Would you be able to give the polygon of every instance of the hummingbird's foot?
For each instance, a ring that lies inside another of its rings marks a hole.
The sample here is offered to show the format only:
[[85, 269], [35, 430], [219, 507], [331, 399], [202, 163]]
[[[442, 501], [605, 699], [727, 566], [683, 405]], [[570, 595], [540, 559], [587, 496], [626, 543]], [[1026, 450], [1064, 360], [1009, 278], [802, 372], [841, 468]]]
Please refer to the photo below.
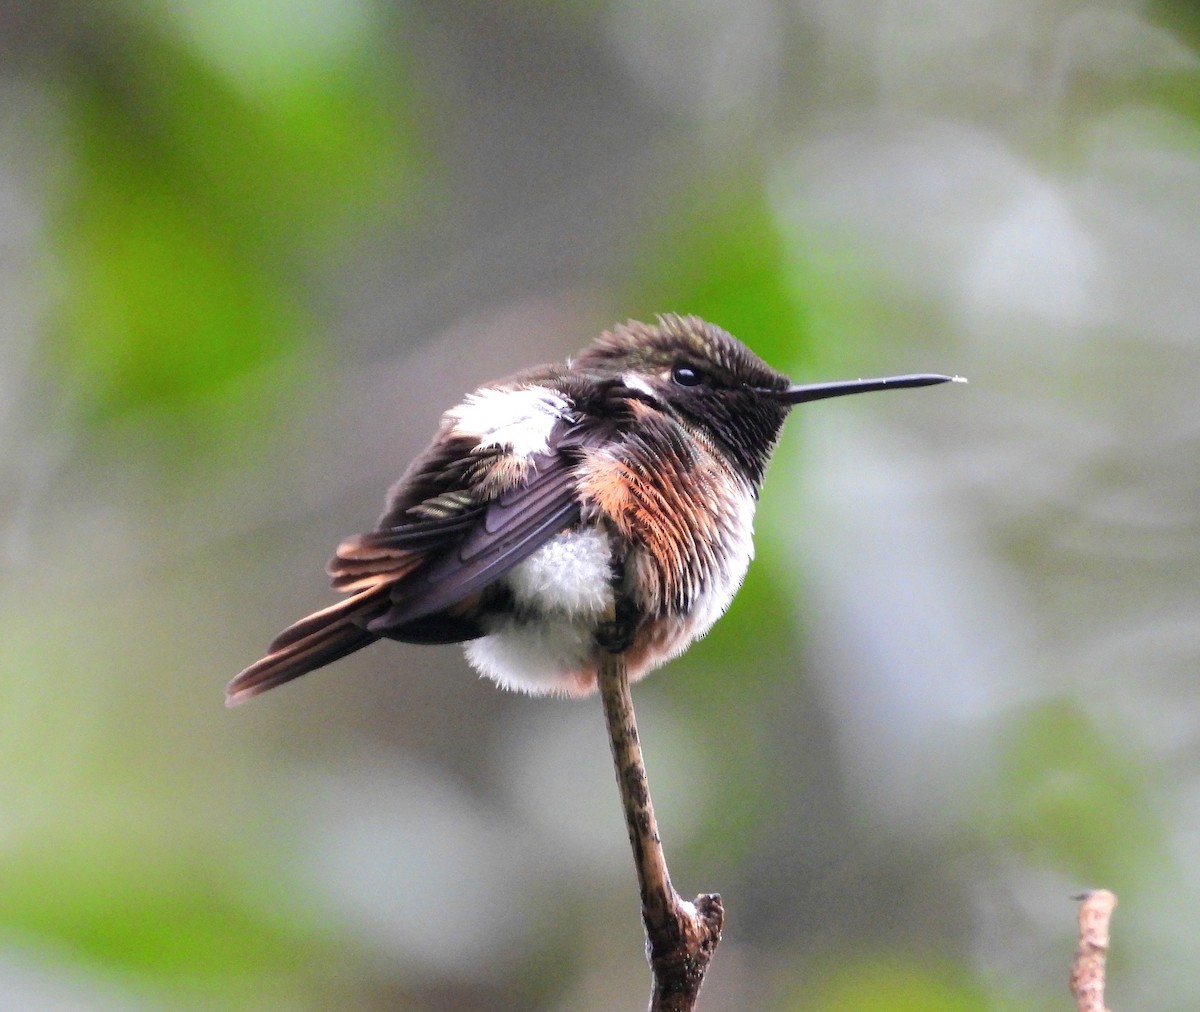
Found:
[[618, 597], [612, 619], [602, 622], [597, 626], [594, 636], [597, 645], [607, 652], [615, 654], [622, 653], [631, 645], [636, 631], [637, 617], [635, 606], [627, 598]]

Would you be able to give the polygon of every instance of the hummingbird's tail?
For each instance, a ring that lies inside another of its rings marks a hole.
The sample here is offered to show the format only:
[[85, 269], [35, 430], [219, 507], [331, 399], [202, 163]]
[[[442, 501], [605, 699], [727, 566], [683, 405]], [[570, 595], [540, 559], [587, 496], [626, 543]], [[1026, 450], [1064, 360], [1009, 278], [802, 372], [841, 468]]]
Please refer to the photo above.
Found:
[[388, 607], [388, 587], [376, 586], [303, 618], [286, 629], [271, 643], [265, 656], [236, 676], [226, 688], [226, 706], [235, 706], [256, 695], [331, 663], [368, 645], [380, 638], [364, 629], [362, 625]]

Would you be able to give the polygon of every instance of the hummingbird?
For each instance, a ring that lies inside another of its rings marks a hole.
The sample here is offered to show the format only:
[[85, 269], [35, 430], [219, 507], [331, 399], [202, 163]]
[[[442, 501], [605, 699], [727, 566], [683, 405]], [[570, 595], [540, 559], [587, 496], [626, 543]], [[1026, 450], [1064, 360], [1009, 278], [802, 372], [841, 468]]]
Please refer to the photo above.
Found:
[[230, 681], [225, 700], [231, 706], [349, 655], [383, 638], [422, 644], [463, 643], [469, 664], [502, 687], [538, 695], [582, 696], [594, 692], [604, 651], [622, 653], [631, 682], [676, 656], [708, 631], [730, 605], [753, 557], [753, 516], [764, 474], [786, 418], [796, 404], [857, 393], [932, 385], [962, 378], [932, 373], [797, 386], [721, 328], [694, 316], [663, 315], [653, 324], [631, 321], [611, 329], [566, 364], [537, 366], [480, 387], [443, 414], [437, 434], [391, 489], [376, 530], [343, 540], [327, 567], [334, 588], [349, 596], [292, 624], [274, 639], [265, 655]]

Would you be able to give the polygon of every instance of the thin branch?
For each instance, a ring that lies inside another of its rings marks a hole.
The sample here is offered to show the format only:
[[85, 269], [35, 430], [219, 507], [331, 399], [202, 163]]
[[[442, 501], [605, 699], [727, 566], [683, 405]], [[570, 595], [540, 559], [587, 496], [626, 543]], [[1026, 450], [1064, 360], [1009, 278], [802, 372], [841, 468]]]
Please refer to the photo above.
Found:
[[689, 903], [677, 894], [672, 886], [658, 831], [643, 760], [624, 658], [620, 653], [605, 653], [598, 678], [609, 734], [618, 785], [622, 801], [640, 889], [648, 958], [654, 979], [649, 1012], [689, 1012], [693, 1009], [706, 971], [720, 940], [723, 921], [723, 907], [718, 894], [702, 894]]
[[1117, 898], [1112, 892], [1102, 889], [1086, 893], [1076, 898], [1082, 901], [1079, 912], [1079, 938], [1069, 982], [1070, 989], [1076, 1001], [1077, 1012], [1109, 1012], [1105, 1004], [1106, 964], [1109, 947], [1109, 924], [1112, 913], [1117, 904]]

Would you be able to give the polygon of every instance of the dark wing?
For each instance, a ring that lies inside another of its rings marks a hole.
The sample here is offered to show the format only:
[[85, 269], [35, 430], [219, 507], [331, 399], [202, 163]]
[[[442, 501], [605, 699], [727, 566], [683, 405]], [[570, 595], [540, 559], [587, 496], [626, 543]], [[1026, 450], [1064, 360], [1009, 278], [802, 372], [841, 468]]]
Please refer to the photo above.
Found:
[[[367, 627], [372, 633], [404, 640], [407, 626], [456, 606], [505, 574], [555, 535], [577, 523], [580, 513], [573, 475], [575, 460], [565, 453], [536, 454], [530, 476], [522, 483], [500, 494], [475, 517], [456, 544], [429, 561], [428, 565], [392, 586], [390, 610], [370, 622]], [[371, 550], [387, 537], [386, 531], [370, 537]]]
[[[458, 440], [437, 442], [417, 460], [393, 490], [380, 529], [345, 540], [328, 566], [334, 587], [355, 596], [294, 623], [272, 642], [268, 655], [234, 678], [226, 692], [231, 705], [343, 657], [382, 637], [421, 643], [445, 643], [474, 638], [483, 632], [470, 608], [473, 596], [579, 519], [580, 507], [575, 494], [573, 472], [583, 440], [565, 421], [551, 435], [546, 453], [538, 454], [525, 466], [514, 466], [498, 448], [479, 453]], [[506, 483], [495, 480], [508, 466], [513, 478]], [[488, 498], [479, 489], [498, 487]]]
[[[607, 426], [563, 420], [550, 432], [546, 451], [518, 460], [496, 447], [485, 451], [436, 444], [416, 461], [394, 489], [379, 530], [344, 541], [329, 567], [336, 588], [353, 592], [388, 583], [390, 605], [364, 624], [371, 634], [415, 642], [457, 642], [482, 634], [470, 609], [478, 592], [504, 575], [557, 534], [578, 522], [581, 512], [574, 472], [584, 450], [607, 439]], [[414, 503], [417, 488], [425, 497]], [[440, 459], [430, 455], [440, 449]]]
[[415, 521], [404, 525], [384, 528], [344, 540], [338, 547], [335, 555], [326, 568], [334, 588], [344, 592], [355, 592], [386, 583], [398, 583], [440, 551], [457, 542], [481, 521], [486, 511], [486, 506], [464, 504], [458, 512], [442, 518]]

